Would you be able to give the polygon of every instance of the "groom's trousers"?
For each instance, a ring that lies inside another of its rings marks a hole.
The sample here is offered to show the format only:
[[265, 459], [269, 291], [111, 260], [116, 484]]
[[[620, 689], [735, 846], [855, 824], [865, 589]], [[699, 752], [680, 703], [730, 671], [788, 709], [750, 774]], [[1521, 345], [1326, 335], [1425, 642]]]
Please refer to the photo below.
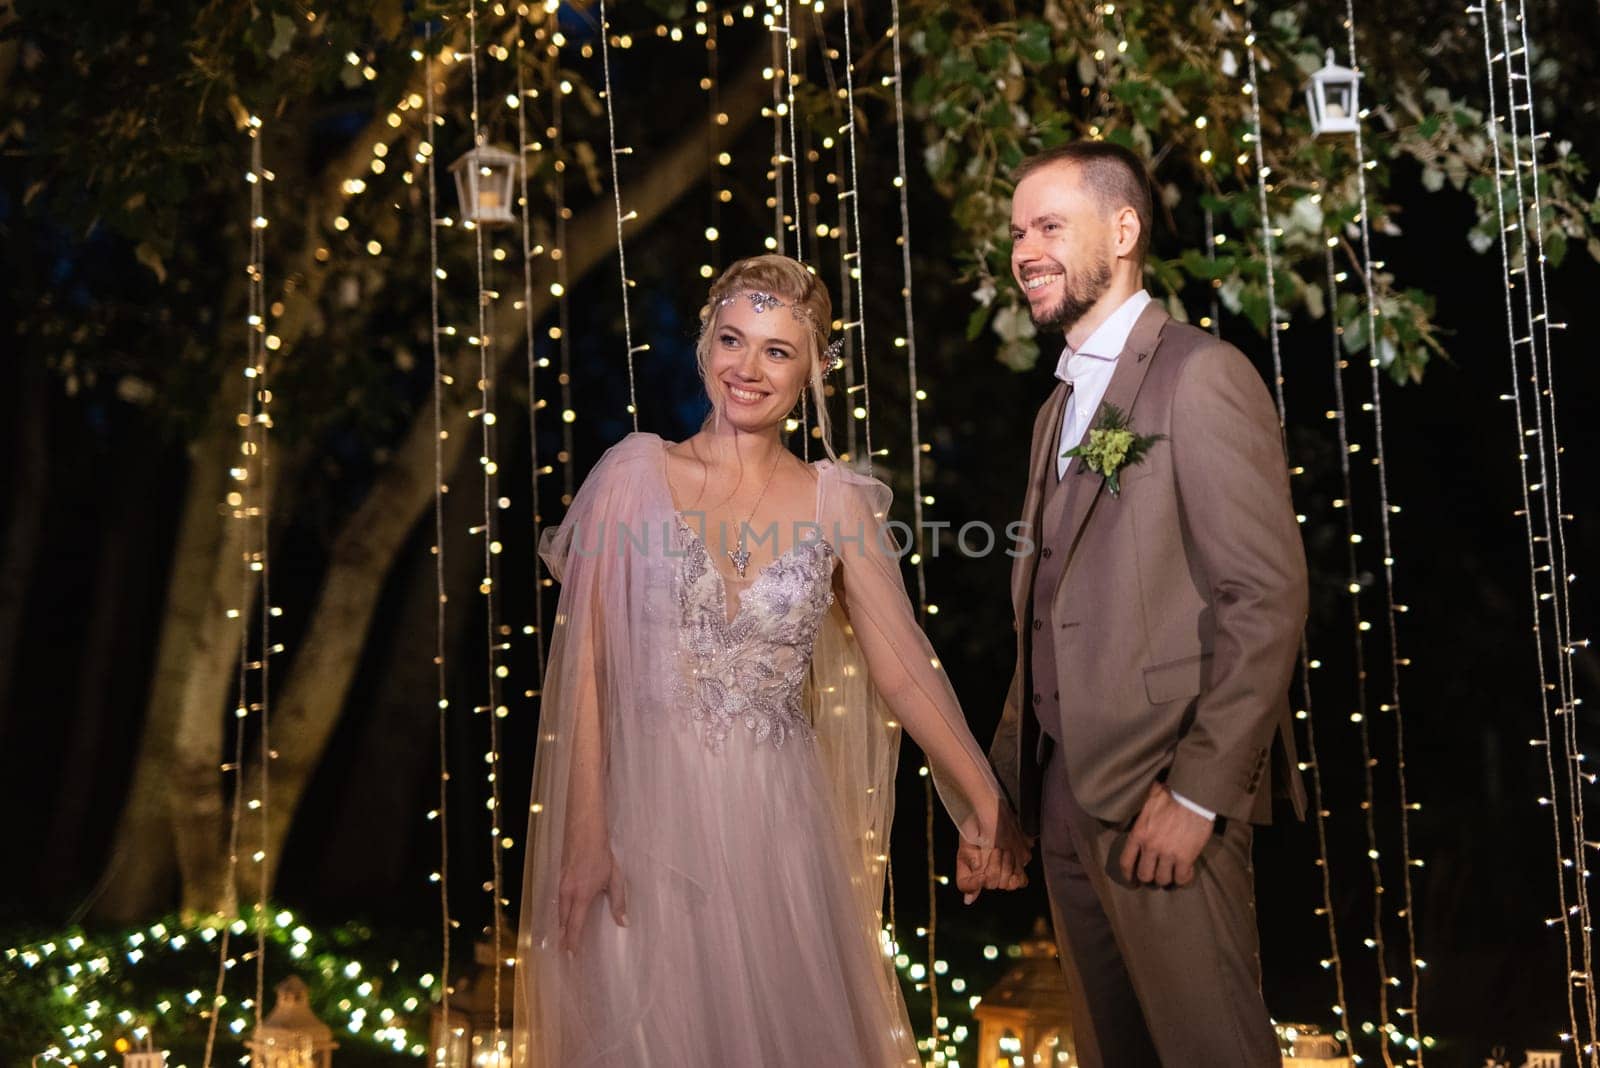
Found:
[[1251, 853], [1252, 829], [1247, 823], [1222, 820], [1196, 865], [1196, 878], [1186, 887], [1160, 888], [1127, 884], [1120, 875], [1119, 858], [1127, 839], [1126, 828], [1107, 824], [1084, 811], [1075, 799], [1059, 746], [1047, 739], [1042, 743], [1050, 752], [1043, 776], [1040, 849], [1061, 959], [1069, 990], [1071, 1018], [1080, 1068], [1277, 1068], [1282, 1062], [1261, 992]]

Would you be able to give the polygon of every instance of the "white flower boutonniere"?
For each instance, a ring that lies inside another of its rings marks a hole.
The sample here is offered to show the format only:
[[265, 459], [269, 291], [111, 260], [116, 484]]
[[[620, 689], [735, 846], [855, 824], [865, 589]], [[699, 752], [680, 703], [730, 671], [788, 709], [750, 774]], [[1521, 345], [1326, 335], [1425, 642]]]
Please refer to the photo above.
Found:
[[1063, 457], [1077, 458], [1089, 470], [1102, 476], [1113, 497], [1120, 495], [1119, 475], [1123, 468], [1142, 462], [1151, 446], [1164, 439], [1165, 435], [1139, 435], [1130, 428], [1126, 414], [1112, 404], [1104, 404], [1102, 410], [1099, 425], [1090, 429], [1084, 442], [1062, 453]]

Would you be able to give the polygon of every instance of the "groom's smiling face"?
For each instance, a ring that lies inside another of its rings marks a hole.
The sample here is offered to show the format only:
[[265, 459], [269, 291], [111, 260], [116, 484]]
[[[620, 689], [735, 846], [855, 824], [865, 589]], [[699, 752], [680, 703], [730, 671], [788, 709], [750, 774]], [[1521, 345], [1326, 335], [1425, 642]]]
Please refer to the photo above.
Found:
[[1111, 285], [1114, 237], [1112, 219], [1093, 191], [1085, 186], [1079, 166], [1061, 162], [1030, 173], [1019, 182], [1013, 198], [1011, 226], [1013, 275], [1029, 303], [1031, 318], [1039, 328], [1069, 331], [1106, 292]]

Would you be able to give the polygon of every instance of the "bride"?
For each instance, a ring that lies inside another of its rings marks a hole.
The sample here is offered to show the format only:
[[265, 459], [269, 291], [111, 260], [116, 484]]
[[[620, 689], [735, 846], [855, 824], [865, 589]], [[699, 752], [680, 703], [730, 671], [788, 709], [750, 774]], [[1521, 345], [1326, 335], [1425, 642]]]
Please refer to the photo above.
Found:
[[679, 444], [636, 432], [606, 452], [582, 486], [562, 525], [544, 534], [539, 551], [562, 587], [542, 704], [518, 952], [515, 1049], [518, 1063], [538, 1068], [587, 1065], [638, 1068], [917, 1065], [921, 1062], [892, 966], [881, 943], [881, 903], [900, 724], [926, 752], [945, 806], [997, 885], [1020, 885], [1028, 848], [909, 604], [886, 521], [889, 488], [830, 459], [807, 465], [786, 449], [781, 430], [809, 385], [827, 448], [823, 379], [832, 306], [824, 284], [793, 259], [767, 254], [735, 263], [711, 286], [696, 354], [713, 411], [701, 431]]

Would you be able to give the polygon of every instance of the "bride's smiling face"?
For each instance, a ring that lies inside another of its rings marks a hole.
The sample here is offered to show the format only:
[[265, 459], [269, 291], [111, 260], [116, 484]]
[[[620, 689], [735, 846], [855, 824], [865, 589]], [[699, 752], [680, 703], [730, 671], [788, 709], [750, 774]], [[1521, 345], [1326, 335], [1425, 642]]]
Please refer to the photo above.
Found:
[[720, 409], [722, 418], [738, 429], [751, 432], [765, 430], [784, 421], [794, 409], [810, 372], [811, 346], [809, 325], [793, 316], [786, 302], [759, 312], [748, 297], [741, 292], [734, 301], [719, 308], [706, 361], [707, 386], [714, 406]]

